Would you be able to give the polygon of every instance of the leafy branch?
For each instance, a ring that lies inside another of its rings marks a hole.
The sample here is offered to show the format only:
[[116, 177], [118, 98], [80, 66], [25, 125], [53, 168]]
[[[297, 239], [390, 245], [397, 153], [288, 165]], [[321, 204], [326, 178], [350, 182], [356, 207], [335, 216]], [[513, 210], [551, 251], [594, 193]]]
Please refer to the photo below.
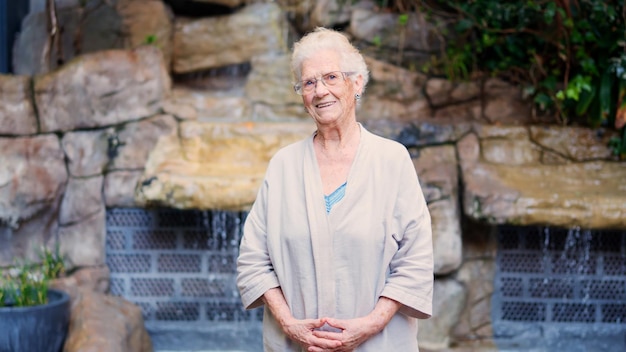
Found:
[[[442, 56], [425, 67], [433, 74], [443, 74], [454, 80], [487, 75], [500, 77], [521, 86], [524, 92], [535, 104], [535, 114], [554, 117], [560, 124], [579, 124], [594, 127], [603, 126], [623, 130], [626, 123], [626, 1], [586, 0], [534, 0], [518, 1], [480, 0], [421, 0], [413, 1], [403, 0], [404, 6], [408, 3], [417, 4], [418, 11], [445, 16], [453, 26], [453, 33], [448, 33], [446, 49]], [[626, 157], [624, 137], [626, 133], [621, 130], [619, 141], [610, 144], [617, 156]]]

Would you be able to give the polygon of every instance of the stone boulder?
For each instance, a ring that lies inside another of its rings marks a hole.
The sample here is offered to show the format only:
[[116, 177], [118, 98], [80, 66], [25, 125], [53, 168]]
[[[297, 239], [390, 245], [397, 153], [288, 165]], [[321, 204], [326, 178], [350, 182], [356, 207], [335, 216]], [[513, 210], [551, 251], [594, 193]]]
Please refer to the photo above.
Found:
[[180, 136], [162, 137], [150, 155], [144, 173], [136, 190], [136, 201], [142, 204], [164, 206], [181, 209], [196, 209], [247, 210], [253, 203], [264, 176], [265, 170], [270, 159], [279, 148], [308, 136], [316, 129], [312, 122], [290, 123], [204, 123], [192, 121], [180, 122]]
[[[626, 163], [598, 158], [609, 154], [606, 142], [611, 136], [609, 132], [593, 135], [588, 130], [565, 127], [554, 133], [548, 133], [539, 128], [508, 127], [481, 125], [476, 125], [473, 132], [461, 139], [457, 145], [462, 167], [464, 187], [463, 206], [465, 213], [471, 218], [493, 224], [538, 225], [547, 224], [569, 228], [576, 226], [583, 228], [626, 228], [626, 185], [623, 181], [626, 177]], [[563, 148], [562, 135], [573, 139]]]
[[14, 257], [26, 258], [33, 260], [38, 258], [36, 250], [54, 239], [57, 226], [57, 216], [60, 202], [63, 196], [68, 178], [63, 153], [57, 136], [48, 134], [34, 137], [6, 138], [0, 138], [0, 149], [3, 153], [0, 157], [0, 266], [11, 264]]
[[69, 132], [63, 135], [62, 146], [67, 158], [67, 164], [70, 175], [74, 177], [91, 177], [101, 175], [105, 170], [109, 162], [108, 150], [112, 133], [107, 129], [99, 129], [101, 130]]
[[104, 200], [107, 208], [130, 207], [140, 207], [144, 205], [135, 201], [134, 192], [143, 174], [143, 170], [135, 171], [121, 170], [123, 171], [114, 171], [106, 174], [104, 184]]
[[434, 272], [438, 275], [444, 275], [456, 270], [462, 263], [462, 243], [461, 236], [459, 195], [458, 188], [458, 164], [453, 146], [437, 146], [421, 149], [418, 156], [413, 159], [428, 206], [432, 222], [433, 240]]
[[252, 69], [248, 77], [245, 87], [246, 97], [253, 103], [253, 119], [263, 121], [296, 121], [310, 118], [303, 108], [302, 97], [296, 94], [293, 88], [294, 81], [290, 69], [290, 56], [285, 54], [270, 54], [252, 58]]
[[283, 30], [284, 19], [280, 8], [276, 3], [257, 3], [246, 6], [241, 10], [232, 15], [206, 18], [192, 20], [181, 18], [176, 20], [174, 35], [174, 49], [173, 72], [178, 73], [184, 73], [248, 62], [256, 55], [285, 52], [287, 51]]
[[102, 194], [102, 188], [103, 180], [102, 176], [85, 178], [70, 178], [66, 188], [65, 195], [61, 204], [59, 216], [59, 224], [64, 225], [79, 222], [83, 219], [101, 211], [103, 207]]
[[277, 0], [276, 2], [280, 5], [282, 10], [287, 14], [288, 18], [292, 19], [290, 25], [295, 27], [299, 33], [305, 33], [310, 31], [319, 26], [330, 28], [335, 28], [349, 22], [352, 10], [356, 2], [341, 0], [296, 1], [290, 0]]
[[109, 134], [109, 140], [115, 140], [110, 142], [107, 150], [110, 160], [107, 171], [120, 170], [143, 170], [148, 159], [149, 154], [162, 136], [172, 135], [176, 134], [178, 127], [176, 119], [169, 115], [164, 115], [158, 114], [143, 120], [126, 124], [123, 128], [119, 128]]
[[431, 54], [436, 54], [445, 43], [437, 32], [437, 28], [430, 22], [426, 20], [425, 14], [415, 11], [406, 15], [406, 22], [402, 22], [400, 19], [401, 14], [387, 12], [361, 6], [352, 10], [351, 14], [349, 31], [356, 39], [366, 41], [372, 43], [378, 38], [384, 45], [398, 50], [409, 49], [420, 52], [427, 56]]
[[177, 121], [170, 115], [156, 115], [140, 121], [127, 123], [123, 126], [116, 128], [111, 128], [89, 131], [79, 131], [66, 133], [62, 140], [63, 149], [67, 157], [70, 174], [75, 177], [90, 177], [113, 171], [130, 170], [143, 171], [150, 150], [155, 146], [159, 136], [173, 134], [177, 131]]
[[[319, 26], [330, 28], [332, 28], [339, 24], [349, 22], [350, 20], [352, 9], [352, 2], [340, 0], [319, 0], [313, 2], [312, 7], [309, 13], [310, 29]], [[302, 1], [302, 3], [307, 3], [307, 1]]]
[[472, 124], [464, 121], [454, 124], [440, 123], [436, 121], [421, 120], [418, 116], [413, 122], [409, 121], [397, 121], [379, 120], [362, 122], [369, 130], [381, 136], [398, 141], [405, 146], [412, 149], [433, 145], [455, 143], [470, 131]]
[[93, 266], [104, 265], [105, 261], [106, 216], [104, 203], [102, 203], [97, 212], [88, 214], [80, 218], [79, 221], [60, 226], [58, 233], [60, 251], [67, 259], [67, 266], [71, 268], [85, 266]]
[[483, 123], [511, 125], [525, 125], [536, 123], [537, 119], [531, 114], [532, 102], [524, 98], [520, 88], [497, 78], [488, 78], [482, 82], [480, 78], [464, 82], [454, 82], [443, 78], [431, 77], [423, 87], [424, 94], [432, 110], [431, 116], [440, 122], [454, 124], [461, 120], [472, 121]]
[[[444, 126], [450, 128], [475, 122], [510, 125], [525, 125], [532, 124], [531, 103], [523, 98], [519, 88], [497, 78], [489, 78], [484, 81], [474, 80], [463, 82], [453, 82], [444, 78], [428, 77], [424, 74], [395, 65], [366, 54], [365, 58], [370, 72], [370, 80], [357, 113], [359, 120], [369, 124], [376, 123], [395, 124], [404, 128], [413, 128], [423, 124]], [[469, 128], [463, 127], [466, 132]]]
[[408, 124], [419, 119], [430, 118], [433, 114], [432, 110], [422, 92], [422, 86], [427, 80], [426, 75], [411, 71], [365, 55], [366, 62], [370, 71], [370, 80], [362, 98], [360, 107], [357, 113], [359, 120], [366, 122], [375, 121], [390, 121]]
[[55, 279], [50, 281], [50, 288], [65, 291], [70, 297], [71, 303], [75, 302], [79, 295], [81, 290], [88, 292], [95, 292], [104, 294], [109, 291], [110, 283], [110, 271], [107, 265], [100, 266], [79, 268], [71, 273], [70, 275]]
[[479, 101], [481, 105], [474, 105], [472, 113], [476, 120], [483, 121], [493, 124], [518, 125], [529, 125], [540, 122], [544, 119], [550, 119], [550, 116], [538, 117], [533, 116], [533, 101], [525, 98], [521, 87], [509, 83], [497, 78], [487, 78], [483, 85], [481, 94], [482, 98], [475, 101]]
[[44, 8], [33, 7], [31, 11], [24, 19], [13, 49], [13, 66], [16, 73], [26, 75], [34, 75], [46, 73], [56, 69], [61, 65], [81, 55], [112, 49], [133, 49], [145, 44], [152, 44], [162, 52], [167, 66], [171, 60], [171, 39], [173, 28], [173, 15], [164, 1], [156, 0], [124, 0], [108, 1], [92, 0], [83, 2], [56, 0], [57, 18], [59, 29], [59, 47], [49, 49], [49, 62], [45, 62], [44, 54], [48, 37], [47, 22], [47, 14]]
[[144, 326], [144, 322], [141, 310], [138, 306], [127, 301], [122, 298], [79, 288], [77, 294], [72, 303], [69, 331], [64, 347], [64, 352], [83, 352], [94, 351], [103, 352], [153, 352], [151, 339]]
[[[70, 60], [76, 56], [76, 51], [74, 44], [80, 25], [81, 9], [74, 4], [70, 6], [61, 6], [57, 5], [57, 18], [61, 31], [58, 39], [60, 43], [56, 48], [46, 49], [49, 36], [47, 28], [47, 15], [45, 11], [45, 7], [39, 10], [35, 8], [22, 20], [20, 32], [17, 34], [13, 49], [13, 69], [16, 74], [23, 75], [34, 75], [47, 73], [59, 67], [62, 61]], [[98, 43], [108, 49], [119, 48], [113, 44], [118, 40], [114, 38], [94, 38], [93, 33], [87, 33], [82, 40], [78, 40], [80, 47], [86, 38], [89, 43]], [[49, 57], [47, 61], [43, 58], [47, 49]], [[118, 23], [114, 26], [119, 26], [119, 21], [112, 21]]]
[[[616, 133], [601, 129], [592, 129], [580, 127], [542, 126], [530, 126], [529, 132], [531, 140], [536, 143], [543, 149], [548, 150], [560, 156], [566, 160], [570, 160], [576, 162], [582, 162], [598, 160], [606, 160], [612, 158], [612, 151], [608, 146], [610, 139], [616, 136]], [[543, 162], [547, 162], [544, 158]]]
[[153, 46], [144, 46], [134, 50], [113, 50], [84, 55], [67, 64], [58, 70], [45, 75], [35, 77], [34, 89], [35, 99], [39, 113], [42, 132], [68, 131], [79, 129], [107, 126], [135, 120], [155, 114], [161, 108], [162, 100], [168, 96], [172, 84], [160, 51]]
[[458, 316], [458, 322], [452, 334], [459, 340], [476, 340], [487, 339], [493, 336], [493, 331], [491, 319], [492, 313], [492, 302], [491, 298], [494, 291], [495, 258], [492, 260], [485, 260], [485, 256], [481, 256], [480, 258], [474, 259], [467, 258], [456, 274], [456, 279], [464, 286], [466, 293], [466, 303]]
[[149, 44], [157, 48], [162, 52], [166, 68], [169, 70], [172, 59], [172, 39], [174, 27], [174, 15], [164, 0], [117, 0], [115, 9], [117, 14], [121, 17], [121, 32], [123, 36], [121, 40], [124, 44], [124, 48], [130, 49]]
[[197, 120], [208, 122], [242, 122], [250, 119], [252, 115], [252, 105], [249, 100], [244, 97], [243, 89], [229, 89], [225, 91], [217, 91], [206, 89], [181, 86], [177, 86], [173, 88], [170, 98], [164, 102], [163, 108], [165, 112], [181, 119]]
[[31, 97], [32, 96], [31, 81], [30, 77], [24, 76], [0, 75], [0, 97], [2, 97], [2, 102], [0, 105], [0, 134], [13, 135], [24, 135], [37, 133], [37, 120], [34, 110]]
[[436, 351], [440, 351], [450, 346], [450, 331], [457, 323], [461, 312], [466, 302], [466, 290], [460, 283], [452, 279], [447, 278], [443, 279], [435, 280], [433, 291], [433, 314], [431, 318], [424, 320], [418, 320], [418, 341], [420, 349], [424, 349]]
[[290, 68], [290, 56], [285, 54], [272, 54], [254, 57], [251, 61], [252, 69], [247, 80], [245, 88], [246, 96], [254, 102], [260, 102], [272, 105], [282, 105], [289, 104], [303, 106], [302, 97], [296, 94], [293, 88], [294, 83]]
[[65, 195], [61, 204], [58, 219], [60, 227], [58, 237], [61, 252], [66, 258], [68, 267], [92, 266], [103, 265], [105, 261], [105, 250], [104, 246], [106, 233], [105, 226], [105, 207], [102, 194], [103, 176], [97, 176], [88, 178], [70, 178]]

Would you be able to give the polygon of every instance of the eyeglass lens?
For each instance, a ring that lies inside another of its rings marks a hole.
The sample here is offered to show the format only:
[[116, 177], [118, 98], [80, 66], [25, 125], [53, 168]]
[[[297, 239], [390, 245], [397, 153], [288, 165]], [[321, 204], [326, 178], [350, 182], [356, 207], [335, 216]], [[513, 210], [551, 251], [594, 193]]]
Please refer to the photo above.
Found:
[[324, 85], [328, 87], [334, 86], [341, 82], [343, 77], [343, 73], [339, 71], [334, 71], [322, 75], [320, 79], [314, 78], [302, 81], [299, 85], [295, 86], [297, 91], [305, 92], [309, 92], [313, 90], [316, 86], [317, 82], [321, 80]]

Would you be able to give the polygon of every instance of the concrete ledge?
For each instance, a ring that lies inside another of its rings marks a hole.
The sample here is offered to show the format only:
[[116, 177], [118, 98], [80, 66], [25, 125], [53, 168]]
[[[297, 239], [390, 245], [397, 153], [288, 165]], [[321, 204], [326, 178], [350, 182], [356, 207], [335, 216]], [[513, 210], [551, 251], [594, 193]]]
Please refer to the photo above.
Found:
[[154, 348], [156, 352], [174, 351], [193, 351], [197, 352], [206, 351], [217, 351], [224, 352], [229, 351], [236, 352], [257, 352], [263, 350], [262, 339], [262, 322], [216, 322], [211, 325], [205, 326], [199, 326], [193, 322], [185, 323], [162, 323], [146, 322], [146, 327], [151, 337]]

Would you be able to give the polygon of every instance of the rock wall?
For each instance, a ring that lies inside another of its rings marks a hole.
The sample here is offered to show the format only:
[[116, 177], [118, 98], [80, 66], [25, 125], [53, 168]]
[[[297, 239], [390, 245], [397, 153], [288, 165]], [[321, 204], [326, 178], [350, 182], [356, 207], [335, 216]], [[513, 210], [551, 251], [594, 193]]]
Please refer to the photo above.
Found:
[[[268, 160], [278, 148], [312, 133], [314, 129], [291, 86], [287, 51], [296, 34], [289, 21], [301, 17], [300, 29], [350, 22], [345, 32], [363, 47], [372, 77], [357, 117], [372, 132], [400, 141], [410, 150], [432, 215], [436, 274], [434, 318], [420, 322], [420, 345], [437, 350], [458, 342], [491, 338], [490, 309], [495, 252], [493, 224], [577, 226], [589, 228], [626, 228], [626, 163], [615, 160], [606, 144], [615, 131], [539, 124], [531, 119], [530, 110], [517, 88], [499, 80], [455, 83], [404, 68], [371, 51], [371, 38], [384, 35], [393, 44], [393, 15], [378, 12], [367, 0], [340, 7], [340, 1], [264, 2], [216, 1], [228, 14], [195, 18], [176, 16], [165, 3], [155, 0], [119, 0], [81, 9], [67, 0], [61, 12], [78, 13], [78, 20], [69, 15], [66, 26], [82, 26], [83, 38], [93, 46], [78, 53], [69, 49], [61, 67], [41, 66], [41, 28], [39, 22], [27, 18], [15, 51], [20, 75], [0, 75], [0, 266], [10, 265], [15, 258], [35, 258], [38, 246], [59, 244], [71, 267], [104, 267], [105, 216], [107, 208], [153, 206], [201, 209], [247, 209], [253, 202]], [[404, 33], [403, 49], [417, 59], [440, 49], [431, 27], [416, 15]], [[121, 34], [124, 40], [97, 44], [90, 36], [97, 33]], [[143, 45], [148, 36], [152, 45]]]

